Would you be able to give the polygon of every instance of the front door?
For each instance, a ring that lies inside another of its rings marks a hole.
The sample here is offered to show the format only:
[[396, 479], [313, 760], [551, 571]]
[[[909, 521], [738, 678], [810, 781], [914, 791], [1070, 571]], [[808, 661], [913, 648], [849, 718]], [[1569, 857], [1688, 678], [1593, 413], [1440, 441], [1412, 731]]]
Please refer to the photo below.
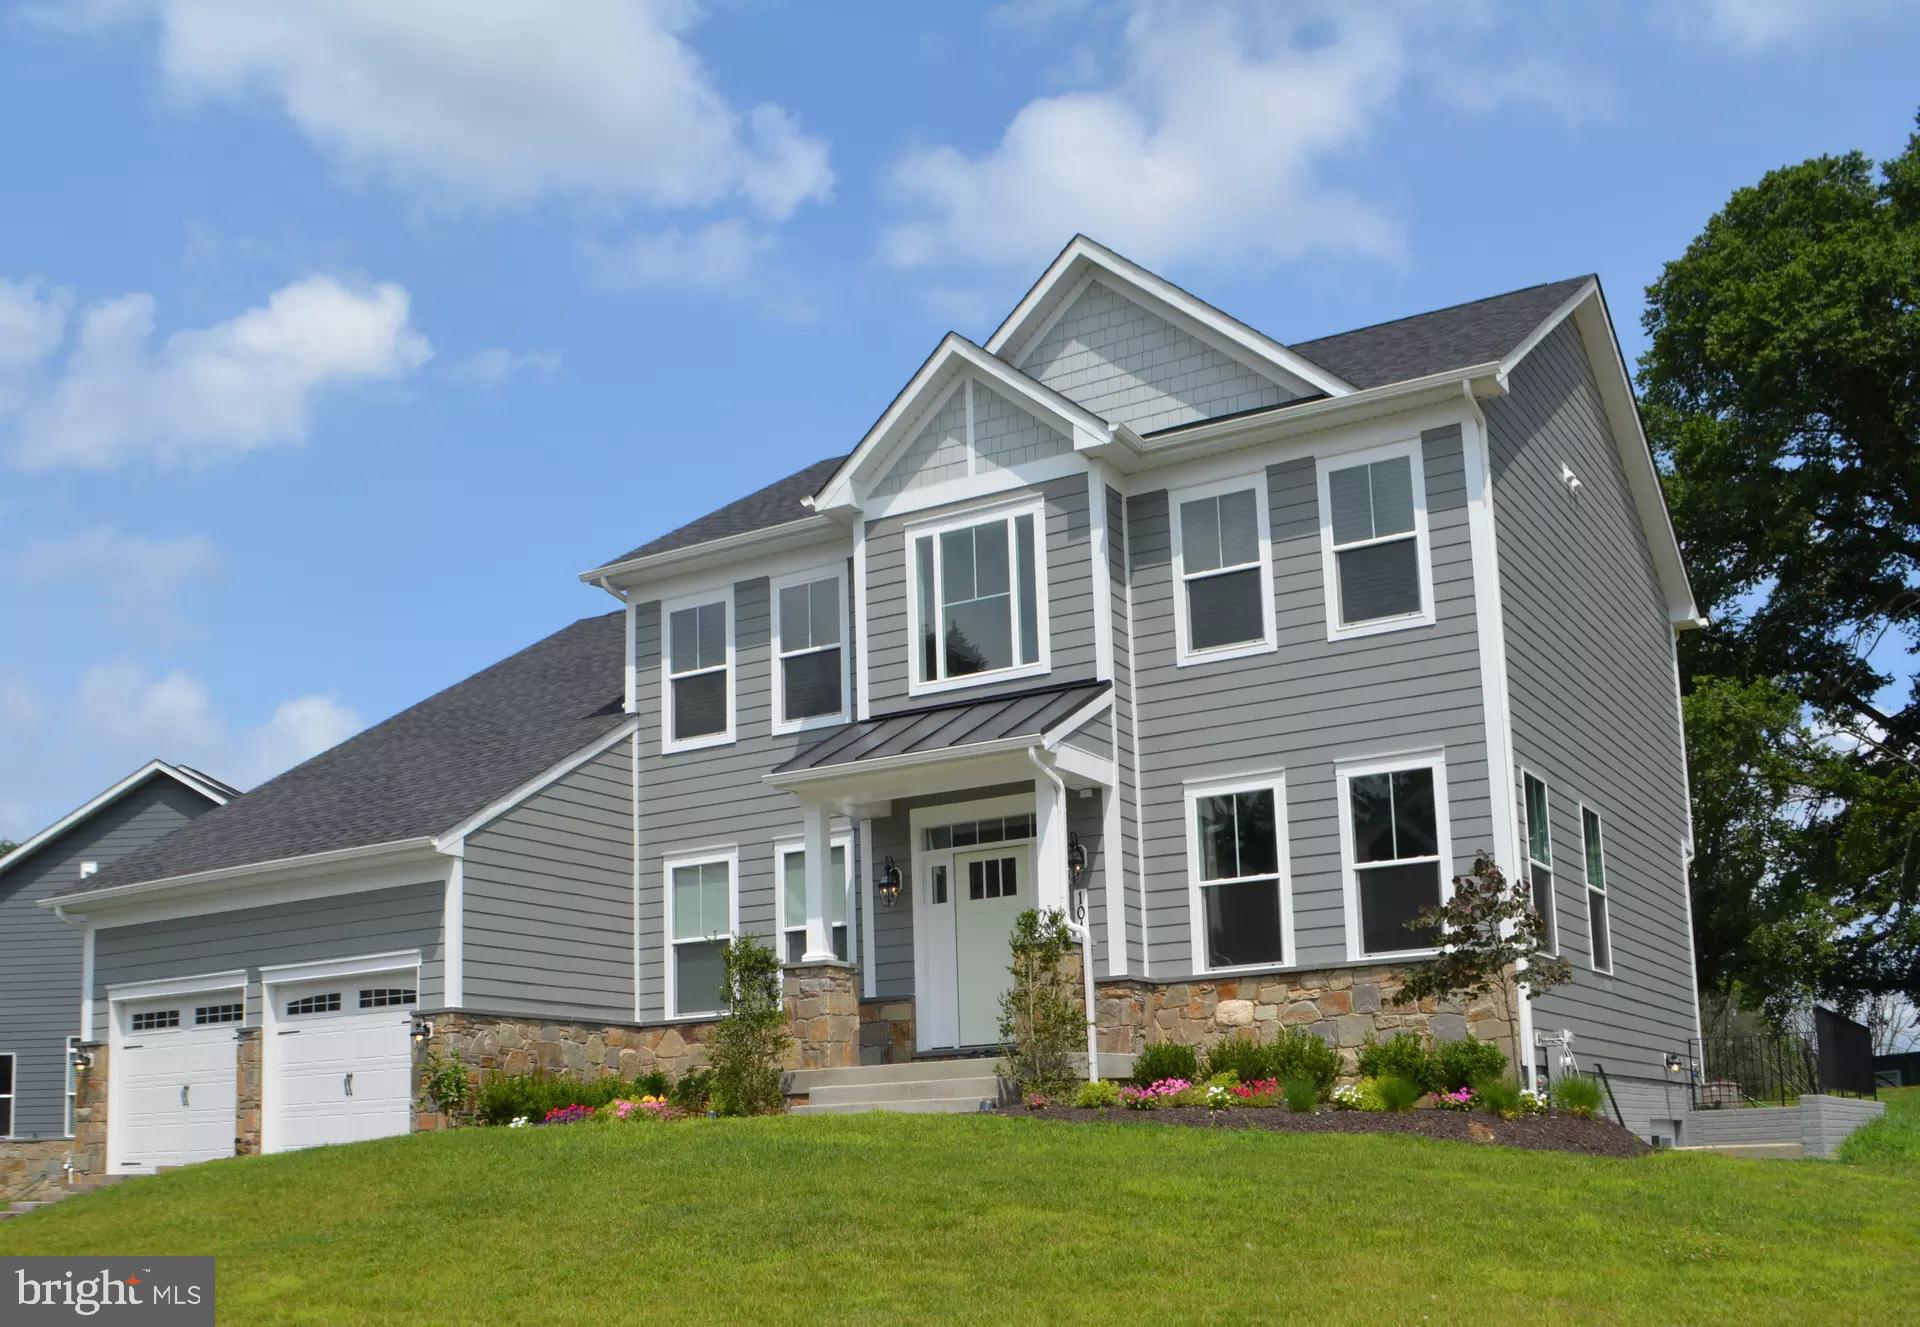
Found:
[[953, 874], [955, 955], [959, 1041], [962, 1046], [988, 1045], [999, 1041], [1000, 999], [1011, 986], [1009, 935], [1018, 914], [1032, 903], [1031, 845], [1021, 844], [955, 853]]

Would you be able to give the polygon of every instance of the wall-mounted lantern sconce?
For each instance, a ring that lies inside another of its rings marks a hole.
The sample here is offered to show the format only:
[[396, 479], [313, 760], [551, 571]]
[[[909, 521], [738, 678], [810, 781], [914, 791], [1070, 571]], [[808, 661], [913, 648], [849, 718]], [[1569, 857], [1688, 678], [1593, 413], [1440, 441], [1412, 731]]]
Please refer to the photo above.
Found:
[[1670, 1052], [1665, 1055], [1665, 1067], [1670, 1074], [1678, 1074], [1683, 1072], [1685, 1068], [1685, 1063], [1679, 1055]]
[[888, 854], [876, 875], [875, 882], [876, 891], [883, 906], [889, 908], [895, 905], [901, 890], [901, 873], [892, 855]]
[[1068, 843], [1068, 866], [1071, 885], [1078, 886], [1083, 878], [1087, 864], [1087, 854], [1076, 833], [1070, 833]]
[[1087, 854], [1076, 833], [1069, 833], [1067, 860], [1069, 875], [1069, 916], [1076, 925], [1083, 927], [1087, 925], [1089, 900], [1088, 891], [1083, 883], [1087, 864]]
[[73, 1068], [78, 1072], [84, 1072], [90, 1070], [93, 1065], [93, 1058], [90, 1052], [80, 1046], [75, 1045], [71, 1051], [71, 1060]]
[[421, 1018], [414, 1020], [411, 1026], [411, 1038], [414, 1045], [421, 1046], [431, 1040], [434, 1034], [434, 1026], [430, 1020]]

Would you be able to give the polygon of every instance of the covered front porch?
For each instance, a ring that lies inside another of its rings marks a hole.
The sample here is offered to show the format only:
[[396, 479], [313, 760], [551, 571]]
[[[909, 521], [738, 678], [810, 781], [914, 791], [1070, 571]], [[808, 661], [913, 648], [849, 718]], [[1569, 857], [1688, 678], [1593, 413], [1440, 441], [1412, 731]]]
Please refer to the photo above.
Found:
[[1097, 970], [1123, 970], [1126, 940], [1119, 853], [1121, 815], [1109, 685], [1086, 683], [1029, 690], [993, 699], [943, 703], [862, 721], [837, 729], [766, 776], [768, 783], [794, 793], [804, 808], [804, 885], [788, 892], [805, 916], [788, 982], [792, 992], [844, 961], [836, 951], [833, 828], [839, 817], [855, 826], [858, 842], [850, 891], [858, 923], [847, 963], [859, 1003], [861, 1031], [857, 1060], [870, 1064], [984, 1052], [999, 1045], [999, 1000], [1010, 984], [1008, 933], [1024, 908], [1056, 909], [1066, 914]]

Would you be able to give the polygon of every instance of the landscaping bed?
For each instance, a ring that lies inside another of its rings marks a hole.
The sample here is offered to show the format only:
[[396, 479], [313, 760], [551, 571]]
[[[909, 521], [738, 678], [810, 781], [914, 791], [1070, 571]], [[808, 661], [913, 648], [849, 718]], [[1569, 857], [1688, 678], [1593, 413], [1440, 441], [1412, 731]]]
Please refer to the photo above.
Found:
[[1555, 1115], [1534, 1115], [1505, 1120], [1493, 1115], [1422, 1109], [1394, 1113], [1322, 1110], [1309, 1113], [1278, 1109], [1212, 1111], [1199, 1105], [1146, 1110], [1058, 1108], [1004, 1111], [1034, 1119], [1121, 1124], [1170, 1124], [1190, 1127], [1323, 1134], [1391, 1134], [1605, 1157], [1633, 1158], [1652, 1150], [1643, 1141], [1612, 1120]]

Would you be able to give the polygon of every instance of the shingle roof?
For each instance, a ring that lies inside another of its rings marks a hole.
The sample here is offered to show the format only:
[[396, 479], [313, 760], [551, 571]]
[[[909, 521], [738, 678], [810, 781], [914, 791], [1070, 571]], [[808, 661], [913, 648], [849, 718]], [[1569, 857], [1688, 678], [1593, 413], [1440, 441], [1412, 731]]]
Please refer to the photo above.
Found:
[[801, 499], [812, 497], [845, 459], [844, 455], [823, 459], [761, 489], [641, 545], [601, 565], [610, 565], [802, 519], [812, 514]]
[[330, 749], [97, 873], [67, 893], [432, 835], [444, 831], [623, 722], [624, 614], [617, 612], [576, 623]]
[[1308, 341], [1290, 343], [1290, 348], [1362, 389], [1409, 380], [1502, 358], [1591, 277], [1583, 276], [1526, 288], [1455, 306]]
[[961, 748], [981, 743], [1042, 734], [1106, 691], [1110, 684], [1102, 681], [1046, 686], [987, 700], [953, 701], [904, 710], [839, 727], [774, 769], [775, 774], [842, 766], [887, 757]]

